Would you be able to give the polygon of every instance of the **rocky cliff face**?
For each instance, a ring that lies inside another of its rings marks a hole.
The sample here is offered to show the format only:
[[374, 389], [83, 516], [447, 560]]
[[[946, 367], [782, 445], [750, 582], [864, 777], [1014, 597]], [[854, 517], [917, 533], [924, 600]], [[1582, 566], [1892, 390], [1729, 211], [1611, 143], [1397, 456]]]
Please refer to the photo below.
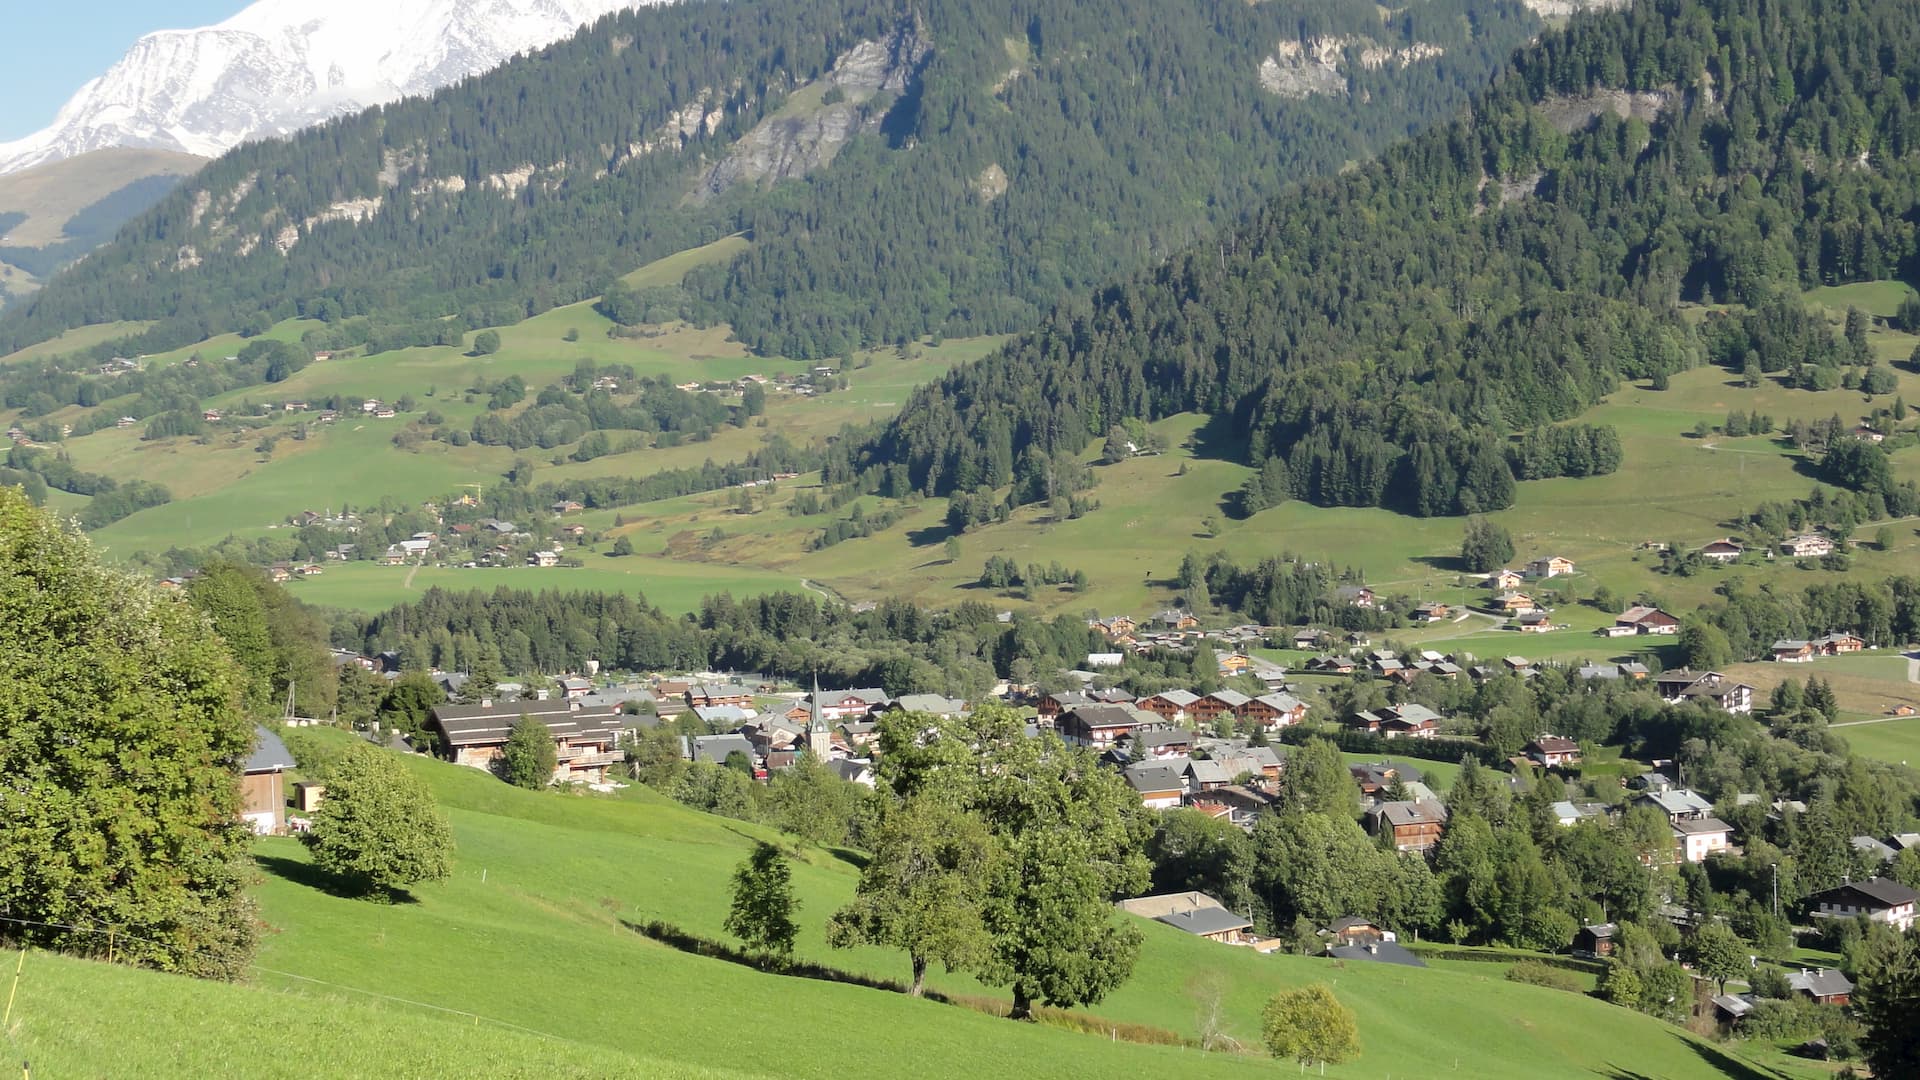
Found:
[[701, 174], [690, 197], [704, 202], [742, 183], [768, 185], [804, 175], [829, 163], [842, 146], [857, 133], [878, 129], [885, 112], [868, 106], [879, 93], [908, 93], [921, 67], [933, 52], [933, 42], [916, 19], [882, 41], [863, 41], [840, 56], [826, 76], [797, 89], [784, 106], [738, 141], [728, 155]]
[[1263, 89], [1282, 97], [1301, 99], [1314, 95], [1345, 96], [1349, 89], [1349, 68], [1354, 65], [1369, 70], [1390, 66], [1400, 68], [1443, 55], [1443, 50], [1435, 45], [1419, 43], [1399, 48], [1385, 46], [1366, 38], [1322, 36], [1299, 41], [1281, 41], [1274, 52], [1262, 61], [1258, 74]]
[[158, 148], [214, 157], [246, 139], [282, 135], [317, 122], [405, 96], [423, 94], [496, 66], [517, 53], [561, 39], [598, 16], [649, 0], [261, 0], [225, 22], [200, 29], [156, 32], [143, 37], [106, 73], [83, 86], [46, 130], [0, 146], [0, 174], [106, 147]]

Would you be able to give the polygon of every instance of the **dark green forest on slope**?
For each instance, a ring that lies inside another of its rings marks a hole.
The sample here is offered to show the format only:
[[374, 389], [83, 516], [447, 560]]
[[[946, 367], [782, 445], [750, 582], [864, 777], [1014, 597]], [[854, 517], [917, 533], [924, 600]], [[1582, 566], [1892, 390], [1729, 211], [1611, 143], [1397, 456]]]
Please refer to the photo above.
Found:
[[[1077, 452], [1121, 421], [1197, 410], [1228, 419], [1263, 469], [1264, 499], [1300, 498], [1324, 505], [1386, 505], [1417, 514], [1471, 513], [1509, 505], [1515, 477], [1604, 472], [1606, 430], [1563, 436], [1549, 453], [1510, 453], [1510, 435], [1575, 416], [1626, 378], [1653, 378], [1706, 360], [1792, 373], [1804, 385], [1822, 381], [1814, 366], [1865, 363], [1798, 310], [1803, 287], [1920, 274], [1915, 237], [1920, 218], [1920, 18], [1907, 0], [1655, 0], [1618, 13], [1582, 16], [1528, 48], [1468, 115], [1403, 144], [1347, 175], [1308, 182], [1272, 200], [1251, 223], [1188, 250], [1157, 269], [1063, 308], [1000, 352], [920, 391], [891, 425], [843, 447], [834, 474], [866, 473], [881, 490], [950, 493], [1014, 483], [1016, 492], [1041, 492], [1063, 453]], [[1697, 333], [1676, 312], [1683, 300], [1746, 304], [1754, 314], [1719, 316]], [[1629, 92], [1661, 107], [1655, 120], [1625, 119], [1600, 104]]]
[[[160, 320], [141, 338], [102, 346], [101, 352], [151, 352], [289, 315], [394, 326], [453, 315], [469, 326], [498, 323], [597, 294], [612, 276], [670, 252], [744, 230], [756, 243], [736, 264], [695, 274], [681, 303], [688, 316], [731, 323], [753, 347], [808, 358], [930, 334], [1010, 332], [1030, 327], [1061, 298], [1142, 268], [1243, 215], [1284, 182], [1335, 169], [1456, 111], [1539, 22], [1513, 0], [1424, 0], [1387, 14], [1365, 1], [1161, 4], [1146, 0], [998, 0], [914, 7], [892, 0], [695, 1], [611, 16], [573, 39], [441, 92], [230, 152], [0, 322], [0, 354], [79, 325], [121, 319]], [[767, 190], [747, 183], [705, 202], [686, 199], [705, 170], [860, 41], [931, 44], [903, 84], [859, 105], [856, 133], [829, 166]], [[1341, 54], [1346, 80], [1335, 94], [1285, 98], [1261, 87], [1260, 65], [1279, 43], [1323, 36], [1358, 39]], [[651, 152], [633, 152], [689, 105], [709, 118]], [[1390, 50], [1421, 42], [1444, 50], [1438, 58], [1363, 64], [1366, 43]], [[349, 199], [381, 199], [369, 221], [315, 220]], [[1006, 175], [1005, 192], [987, 199], [975, 184], [993, 165]], [[536, 172], [511, 195], [489, 180], [532, 165]]]

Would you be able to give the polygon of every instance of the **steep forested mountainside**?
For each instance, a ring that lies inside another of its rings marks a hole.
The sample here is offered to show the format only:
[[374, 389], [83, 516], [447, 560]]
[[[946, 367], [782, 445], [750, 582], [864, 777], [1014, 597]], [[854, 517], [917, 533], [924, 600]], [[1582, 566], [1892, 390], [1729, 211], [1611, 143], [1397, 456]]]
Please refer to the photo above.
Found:
[[[1466, 117], [1405, 143], [1348, 175], [1307, 183], [1274, 199], [1252, 223], [1194, 247], [1155, 271], [1064, 309], [1002, 351], [919, 392], [893, 424], [847, 451], [838, 471], [874, 470], [885, 487], [945, 493], [1032, 479], [1121, 420], [1196, 409], [1229, 418], [1264, 471], [1266, 496], [1444, 514], [1493, 509], [1511, 502], [1514, 477], [1604, 472], [1609, 432], [1573, 428], [1533, 455], [1507, 452], [1511, 433], [1574, 416], [1627, 377], [1656, 377], [1705, 359], [1774, 371], [1805, 365], [1863, 364], [1867, 358], [1828, 344], [1825, 325], [1792, 317], [1803, 286], [1899, 276], [1915, 280], [1920, 166], [1920, 20], [1907, 0], [1651, 0], [1624, 12], [1581, 16], [1526, 50]], [[1681, 301], [1735, 302], [1753, 313], [1715, 317], [1698, 333], [1677, 316]]]
[[115, 347], [148, 352], [247, 324], [262, 312], [393, 323], [459, 313], [470, 322], [498, 322], [597, 293], [611, 275], [689, 245], [745, 230], [755, 243], [737, 263], [695, 275], [675, 302], [696, 318], [731, 321], [754, 346], [809, 357], [926, 334], [1023, 330], [1064, 295], [1144, 266], [1242, 214], [1284, 181], [1334, 169], [1457, 109], [1539, 22], [1513, 0], [1422, 0], [1388, 12], [1365, 0], [1165, 3], [1148, 0], [995, 0], [916, 6], [893, 0], [784, 0], [780, 4], [695, 1], [608, 17], [573, 39], [442, 92], [229, 153], [0, 323], [0, 353], [82, 324], [118, 319], [161, 320], [144, 338]]

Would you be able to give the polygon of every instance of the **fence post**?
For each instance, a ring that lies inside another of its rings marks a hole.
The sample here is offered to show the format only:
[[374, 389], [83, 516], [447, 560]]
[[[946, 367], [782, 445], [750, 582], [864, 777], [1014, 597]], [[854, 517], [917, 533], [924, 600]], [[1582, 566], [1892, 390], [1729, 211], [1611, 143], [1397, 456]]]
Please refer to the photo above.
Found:
[[0, 1019], [0, 1028], [10, 1027], [10, 1020], [27, 949], [24, 945], [16, 966], [16, 971], [8, 997], [4, 1017]]

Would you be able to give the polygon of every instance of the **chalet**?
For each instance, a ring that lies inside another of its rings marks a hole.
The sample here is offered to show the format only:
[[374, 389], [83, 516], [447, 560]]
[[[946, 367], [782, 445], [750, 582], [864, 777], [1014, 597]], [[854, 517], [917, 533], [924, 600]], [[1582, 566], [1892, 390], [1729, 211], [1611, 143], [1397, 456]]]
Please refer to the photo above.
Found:
[[1863, 916], [1873, 921], [1887, 924], [1897, 931], [1904, 932], [1914, 925], [1916, 901], [1920, 901], [1920, 892], [1887, 878], [1877, 876], [1860, 882], [1850, 882], [1814, 893], [1809, 897], [1810, 913], [1817, 918], [1853, 918]]
[[1154, 713], [1169, 721], [1177, 721], [1186, 719], [1190, 708], [1200, 700], [1199, 696], [1187, 690], [1175, 689], [1157, 693], [1141, 699], [1137, 703], [1138, 707]]
[[371, 414], [383, 407], [383, 402], [377, 399], [369, 399], [361, 402], [361, 411], [366, 414]]
[[1131, 639], [1137, 628], [1137, 624], [1132, 618], [1123, 615], [1108, 618], [1088, 620], [1088, 628], [1098, 630], [1111, 641], [1123, 639]]
[[1572, 943], [1572, 954], [1578, 958], [1599, 959], [1612, 956], [1619, 927], [1615, 923], [1583, 925], [1576, 933]]
[[872, 789], [877, 786], [877, 777], [871, 760], [851, 758], [836, 758], [827, 764], [844, 781], [860, 785]]
[[1487, 575], [1486, 582], [1488, 588], [1497, 592], [1517, 589], [1525, 580], [1524, 574], [1519, 571], [1508, 568], [1503, 568]]
[[1320, 930], [1320, 935], [1330, 939], [1334, 945], [1363, 945], [1370, 942], [1395, 941], [1398, 937], [1391, 931], [1385, 930], [1369, 919], [1355, 916], [1346, 916], [1335, 920]]
[[284, 583], [290, 581], [293, 575], [292, 567], [287, 564], [276, 564], [268, 568], [267, 572], [270, 580], [275, 583]]
[[1240, 711], [1251, 699], [1248, 695], [1232, 689], [1222, 689], [1199, 698], [1187, 710], [1190, 717], [1199, 722], [1209, 724], [1223, 716], [1232, 716], [1238, 718]]
[[1525, 633], [1543, 633], [1552, 631], [1554, 626], [1548, 613], [1539, 611], [1534, 611], [1515, 616], [1511, 621], [1512, 625], [1519, 631]]
[[1713, 853], [1730, 849], [1731, 826], [1712, 816], [1678, 820], [1672, 826], [1676, 847], [1676, 856], [1682, 861], [1689, 863], [1702, 863]]
[[1425, 622], [1434, 622], [1443, 621], [1451, 617], [1451, 609], [1449, 605], [1435, 601], [1421, 602], [1413, 611], [1410, 616], [1414, 621]]
[[1224, 764], [1209, 758], [1187, 758], [1183, 773], [1189, 794], [1209, 792], [1226, 786], [1232, 782], [1234, 776], [1228, 773]]
[[1182, 730], [1146, 729], [1136, 729], [1126, 736], [1128, 754], [1136, 762], [1145, 762], [1164, 759], [1185, 758], [1193, 749], [1193, 736], [1191, 732]]
[[1721, 563], [1729, 563], [1740, 559], [1745, 551], [1743, 545], [1731, 539], [1722, 539], [1710, 543], [1701, 548], [1698, 553], [1703, 559]]
[[308, 411], [308, 403], [304, 401], [290, 401], [283, 402], [281, 407], [283, 412], [291, 413]]
[[1538, 610], [1538, 606], [1532, 597], [1527, 593], [1509, 590], [1501, 592], [1493, 598], [1492, 605], [1497, 611], [1511, 616], [1529, 613]]
[[1798, 558], [1814, 558], [1827, 556], [1834, 551], [1834, 545], [1831, 539], [1817, 534], [1804, 534], [1784, 540], [1780, 546], [1781, 554]]
[[1404, 786], [1421, 783], [1423, 776], [1420, 770], [1408, 764], [1390, 761], [1349, 765], [1349, 772], [1359, 785], [1362, 795], [1368, 798], [1375, 798], [1398, 782]]
[[817, 691], [806, 699], [805, 707], [809, 715], [813, 704], [817, 701], [822, 718], [830, 723], [867, 716], [887, 706], [892, 700], [885, 690], [880, 688], [856, 688], [844, 690]]
[[397, 414], [395, 407], [383, 405], [373, 412], [373, 416], [377, 419], [389, 419], [394, 418]]
[[1898, 851], [1888, 844], [1868, 835], [1857, 835], [1850, 838], [1850, 845], [1856, 851], [1868, 855], [1878, 862], [1884, 864], [1892, 861], [1897, 857]]
[[1171, 764], [1153, 762], [1133, 765], [1124, 772], [1125, 778], [1140, 796], [1143, 805], [1148, 809], [1167, 809], [1179, 807], [1186, 793], [1184, 770]]
[[222, 415], [220, 411], [215, 409], [203, 410], [203, 422], [216, 423], [221, 421]]
[[381, 560], [384, 565], [393, 566], [401, 565], [406, 561], [407, 552], [398, 545], [390, 545], [384, 553]]
[[572, 524], [564, 527], [560, 533], [571, 539], [579, 539], [585, 536], [587, 530], [584, 525], [576, 524]]
[[1524, 749], [1527, 757], [1545, 767], [1557, 767], [1580, 764], [1581, 752], [1578, 742], [1557, 736], [1542, 736], [1529, 743]]
[[1749, 685], [1737, 682], [1717, 672], [1693, 672], [1683, 668], [1662, 673], [1654, 678], [1655, 689], [1662, 699], [1671, 704], [1680, 704], [1690, 701], [1705, 701], [1731, 713], [1751, 713], [1754, 689]]
[[577, 700], [584, 697], [592, 691], [592, 683], [590, 679], [579, 676], [567, 676], [558, 680], [558, 685], [564, 699], [570, 701]]
[[1336, 602], [1346, 606], [1368, 609], [1374, 608], [1376, 604], [1376, 594], [1368, 587], [1356, 585], [1337, 587], [1333, 594]]
[[1659, 810], [1672, 822], [1702, 818], [1712, 815], [1713, 807], [1711, 802], [1690, 789], [1663, 787], [1658, 790], [1648, 790], [1633, 800], [1633, 806], [1644, 806]]
[[1272, 807], [1277, 797], [1257, 787], [1229, 784], [1224, 786], [1205, 789], [1204, 795], [1190, 796], [1189, 801], [1193, 806], [1224, 809], [1232, 823], [1250, 828], [1259, 815]]
[[921, 713], [942, 718], [953, 718], [967, 711], [967, 703], [963, 700], [950, 698], [935, 694], [909, 694], [887, 701], [883, 711]]
[[1307, 704], [1285, 693], [1274, 693], [1253, 698], [1242, 706], [1238, 713], [1239, 718], [1257, 723], [1268, 728], [1284, 727], [1304, 721], [1307, 714]]
[[1589, 801], [1558, 800], [1552, 804], [1552, 810], [1559, 825], [1563, 827], [1571, 827], [1584, 820], [1593, 819], [1605, 819], [1608, 815], [1608, 806], [1604, 803]]
[[295, 568], [294, 572], [297, 576], [304, 577], [310, 577], [321, 576], [324, 572], [323, 567], [318, 564], [308, 563]]
[[560, 560], [560, 552], [552, 550], [540, 550], [527, 555], [527, 565], [535, 567], [545, 568], [558, 567]]
[[550, 508], [551, 512], [556, 515], [561, 515], [580, 512], [584, 510], [584, 506], [578, 502], [569, 500], [555, 502]]
[[1151, 621], [1159, 629], [1169, 631], [1185, 631], [1195, 629], [1199, 626], [1199, 622], [1191, 613], [1173, 609], [1158, 612]]
[[[683, 692], [688, 707], [722, 705], [751, 706], [753, 693], [748, 687], [735, 684], [700, 682], [687, 687]], [[663, 692], [667, 689], [663, 686], [659, 689]]]
[[1277, 781], [1284, 766], [1279, 750], [1271, 746], [1250, 746], [1213, 751], [1213, 758], [1235, 779], [1245, 774], [1257, 780]]
[[1112, 747], [1117, 740], [1130, 734], [1141, 725], [1135, 710], [1119, 705], [1078, 705], [1060, 716], [1056, 723], [1056, 730], [1064, 741], [1072, 745], [1104, 750]]
[[603, 375], [595, 378], [592, 384], [592, 389], [601, 391], [612, 392], [617, 391], [619, 387], [618, 379], [610, 375]]
[[1797, 994], [1804, 995], [1819, 1004], [1848, 1005], [1854, 985], [1843, 973], [1834, 969], [1802, 969], [1787, 974], [1788, 985]]
[[1785, 639], [1774, 642], [1771, 649], [1772, 657], [1776, 662], [1807, 662], [1819, 656], [1845, 655], [1862, 651], [1866, 643], [1860, 638], [1850, 633], [1830, 633], [1819, 638], [1807, 640]]
[[1251, 661], [1249, 657], [1243, 653], [1233, 652], [1218, 658], [1218, 674], [1223, 677], [1230, 677], [1246, 671]]
[[1378, 803], [1367, 811], [1366, 816], [1369, 831], [1375, 835], [1389, 834], [1395, 850], [1425, 852], [1437, 845], [1444, 830], [1448, 814], [1443, 804], [1432, 800], [1392, 801]]
[[840, 725], [838, 731], [851, 748], [865, 748], [874, 744], [879, 738], [877, 721], [863, 719], [848, 721]]
[[1390, 655], [1384, 657], [1376, 655], [1369, 662], [1369, 670], [1376, 675], [1390, 676], [1404, 669], [1406, 665], [1398, 658]]
[[1279, 691], [1287, 687], [1287, 672], [1285, 667], [1277, 663], [1258, 656], [1250, 656], [1245, 671], [1257, 680], [1269, 691]]
[[1382, 940], [1355, 945], [1331, 946], [1324, 952], [1328, 958], [1344, 961], [1356, 961], [1386, 963], [1423, 968], [1427, 966], [1416, 954], [1396, 942]]
[[1085, 664], [1089, 668], [1116, 668], [1122, 666], [1124, 659], [1124, 654], [1120, 652], [1095, 652], [1086, 654]]
[[544, 724], [555, 741], [558, 754], [553, 778], [555, 782], [604, 782], [609, 769], [624, 763], [626, 753], [617, 744], [624, 723], [618, 708], [586, 709], [563, 699], [499, 703], [484, 701], [477, 705], [441, 705], [432, 710], [430, 724], [438, 733], [441, 752], [454, 763], [491, 770], [503, 751], [513, 725], [524, 716]]
[[1235, 914], [1210, 896], [1196, 891], [1143, 897], [1122, 901], [1118, 905], [1123, 911], [1170, 925], [1194, 935], [1218, 942], [1230, 944], [1256, 944], [1258, 939], [1253, 936], [1251, 922]]
[[1296, 632], [1292, 639], [1293, 647], [1298, 650], [1306, 651], [1320, 649], [1322, 641], [1330, 637], [1325, 630], [1312, 627], [1305, 627]]
[[1503, 666], [1510, 672], [1521, 674], [1530, 674], [1533, 669], [1533, 663], [1530, 658], [1510, 654], [1502, 659]]
[[1053, 719], [1078, 706], [1093, 703], [1091, 698], [1081, 693], [1068, 691], [1050, 694], [1037, 701], [1037, 713], [1043, 719]]
[[124, 429], [133, 427], [137, 422], [136, 418], [129, 416], [121, 416], [116, 421], [116, 428]]
[[1308, 670], [1324, 673], [1345, 675], [1353, 673], [1356, 668], [1355, 661], [1350, 657], [1332, 654], [1323, 654], [1308, 660], [1305, 666]]
[[296, 767], [296, 762], [282, 741], [265, 727], [256, 727], [256, 746], [243, 765], [242, 794], [242, 816], [257, 834], [266, 835], [276, 834], [284, 830], [286, 797], [284, 782], [285, 771]]
[[1626, 628], [1631, 634], [1669, 635], [1678, 633], [1680, 620], [1656, 607], [1636, 605], [1616, 616], [1615, 628]]
[[1879, 443], [1884, 440], [1885, 434], [1866, 424], [1859, 424], [1851, 431], [1854, 438], [1873, 443]]
[[740, 754], [748, 763], [755, 763], [757, 759], [754, 747], [747, 737], [736, 733], [690, 737], [686, 745], [686, 755], [690, 761], [722, 765], [734, 754]]
[[1406, 703], [1376, 710], [1356, 712], [1347, 722], [1350, 726], [1389, 738], [1430, 738], [1436, 735], [1443, 717], [1419, 703]]
[[1133, 695], [1120, 688], [1108, 688], [1106, 689], [1090, 689], [1085, 692], [1091, 703], [1102, 704], [1132, 704], [1136, 701]]
[[1576, 567], [1573, 561], [1556, 555], [1537, 558], [1526, 563], [1526, 575], [1539, 580], [1572, 573]]

